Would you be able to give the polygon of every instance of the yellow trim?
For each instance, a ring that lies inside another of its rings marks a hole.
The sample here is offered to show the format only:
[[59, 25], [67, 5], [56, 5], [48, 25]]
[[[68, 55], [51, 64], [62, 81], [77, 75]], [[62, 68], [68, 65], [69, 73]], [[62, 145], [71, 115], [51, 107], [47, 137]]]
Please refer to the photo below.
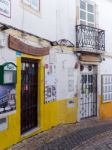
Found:
[[44, 57], [39, 57], [26, 54], [22, 54], [21, 56], [25, 58], [33, 59], [37, 60], [37, 61], [42, 59]]

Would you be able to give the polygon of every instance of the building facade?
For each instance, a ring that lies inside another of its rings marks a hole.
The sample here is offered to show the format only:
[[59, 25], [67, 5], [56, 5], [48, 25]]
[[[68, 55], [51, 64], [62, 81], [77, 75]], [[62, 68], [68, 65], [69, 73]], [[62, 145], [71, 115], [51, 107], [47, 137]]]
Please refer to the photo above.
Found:
[[112, 57], [111, 46], [112, 48], [111, 37], [112, 37], [111, 30], [111, 10], [112, 4], [111, 0], [70, 0], [72, 1], [64, 0], [47, 0], [43, 1], [39, 0], [19, 0], [15, 1], [7, 0], [0, 1], [0, 150], [2, 150], [24, 139], [49, 129], [61, 123], [73, 123], [91, 117], [96, 117], [100, 119], [107, 119], [112, 118], [112, 68], [111, 70]]

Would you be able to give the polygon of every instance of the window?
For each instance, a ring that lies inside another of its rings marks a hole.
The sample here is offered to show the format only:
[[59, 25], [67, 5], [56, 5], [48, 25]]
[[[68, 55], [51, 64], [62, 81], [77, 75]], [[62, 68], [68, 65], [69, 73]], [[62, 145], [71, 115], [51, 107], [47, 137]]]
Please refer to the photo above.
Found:
[[38, 11], [40, 11], [40, 0], [23, 0], [23, 3], [27, 4], [29, 6], [35, 10]]
[[89, 26], [93, 26], [94, 28], [95, 24], [95, 4], [90, 3], [84, 0], [80, 0], [80, 24], [88, 25]]
[[103, 102], [105, 102], [112, 101], [112, 75], [102, 75], [102, 85], [101, 83], [102, 87], [102, 98]]

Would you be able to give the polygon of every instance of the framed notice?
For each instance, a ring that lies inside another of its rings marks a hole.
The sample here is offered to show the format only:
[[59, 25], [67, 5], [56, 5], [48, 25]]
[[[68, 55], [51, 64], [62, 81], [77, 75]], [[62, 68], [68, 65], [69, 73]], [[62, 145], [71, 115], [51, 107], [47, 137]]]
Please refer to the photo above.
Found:
[[101, 79], [102, 84], [101, 82], [102, 90], [102, 96], [103, 102], [105, 102], [112, 101], [112, 75], [102, 75], [102, 81]]
[[11, 0], [0, 0], [0, 14], [6, 17], [11, 18]]

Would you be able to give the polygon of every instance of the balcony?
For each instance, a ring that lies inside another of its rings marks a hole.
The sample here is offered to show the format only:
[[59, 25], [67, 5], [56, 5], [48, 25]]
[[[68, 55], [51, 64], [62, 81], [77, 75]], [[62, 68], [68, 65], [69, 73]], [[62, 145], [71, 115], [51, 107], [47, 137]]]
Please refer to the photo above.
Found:
[[88, 26], [84, 25], [77, 25], [76, 28], [76, 45], [77, 51], [87, 52], [96, 53], [103, 53], [105, 50], [105, 31], [103, 30]]

